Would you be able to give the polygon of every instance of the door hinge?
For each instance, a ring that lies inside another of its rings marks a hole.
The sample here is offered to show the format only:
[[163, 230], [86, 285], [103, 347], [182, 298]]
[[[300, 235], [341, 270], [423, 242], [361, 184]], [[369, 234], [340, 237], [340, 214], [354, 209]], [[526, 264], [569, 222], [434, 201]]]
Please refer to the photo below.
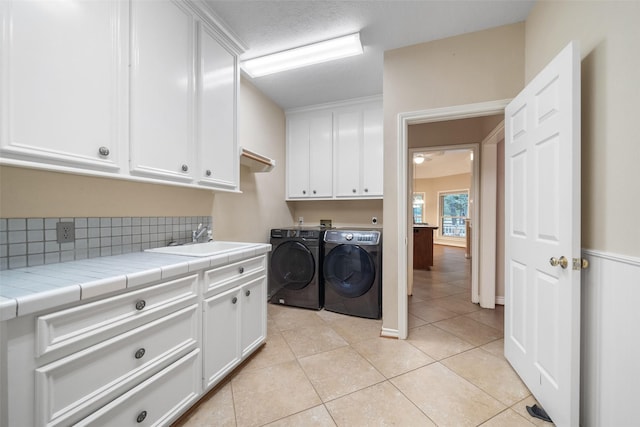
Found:
[[573, 270], [583, 270], [588, 268], [589, 267], [589, 263], [587, 259], [583, 258], [573, 258]]

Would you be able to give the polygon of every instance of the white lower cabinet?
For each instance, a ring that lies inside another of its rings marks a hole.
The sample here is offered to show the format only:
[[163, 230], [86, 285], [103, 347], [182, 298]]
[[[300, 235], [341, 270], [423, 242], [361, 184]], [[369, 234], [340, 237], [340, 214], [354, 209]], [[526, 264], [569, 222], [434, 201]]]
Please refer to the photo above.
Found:
[[263, 254], [205, 269], [144, 286], [112, 296], [66, 307], [61, 310], [33, 314], [0, 322], [0, 425], [10, 427], [86, 425], [99, 426], [170, 425], [209, 390], [256, 350], [266, 340], [266, 317], [267, 255]]
[[[205, 390], [214, 386], [242, 361], [260, 346], [266, 340], [266, 289], [267, 285], [266, 266], [266, 257], [262, 256], [206, 272], [205, 276], [213, 285], [211, 295], [204, 300], [203, 313], [203, 373]], [[221, 276], [227, 280], [218, 280]], [[236, 272], [230, 275], [230, 271]]]
[[174, 420], [201, 397], [198, 391], [200, 384], [200, 350], [196, 349], [112, 402], [75, 425], [80, 426], [116, 426], [120, 427], [135, 426], [167, 425]]

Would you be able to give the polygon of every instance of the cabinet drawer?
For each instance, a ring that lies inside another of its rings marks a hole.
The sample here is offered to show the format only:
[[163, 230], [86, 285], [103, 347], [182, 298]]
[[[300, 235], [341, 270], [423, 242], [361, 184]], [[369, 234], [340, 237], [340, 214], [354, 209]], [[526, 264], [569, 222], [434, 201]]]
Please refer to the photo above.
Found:
[[94, 411], [119, 395], [160, 370], [182, 355], [196, 347], [198, 343], [199, 327], [198, 305], [195, 304], [104, 342], [35, 370], [36, 388], [36, 411], [40, 412], [38, 419], [42, 425], [52, 425], [67, 424], [71, 420], [83, 414]]
[[196, 349], [138, 386], [78, 423], [77, 426], [117, 426], [121, 427], [132, 426], [156, 426], [167, 425], [178, 417], [181, 413], [198, 399], [200, 386], [200, 350]]
[[204, 272], [205, 289], [205, 293], [212, 291], [221, 292], [234, 286], [233, 282], [240, 278], [245, 278], [254, 273], [264, 271], [266, 264], [266, 258], [265, 255], [248, 259], [221, 267]]
[[198, 276], [191, 275], [185, 277], [99, 301], [38, 317], [36, 324], [36, 356], [39, 357], [51, 352], [66, 349], [67, 353], [58, 355], [63, 356], [79, 350], [160, 317], [196, 301]]

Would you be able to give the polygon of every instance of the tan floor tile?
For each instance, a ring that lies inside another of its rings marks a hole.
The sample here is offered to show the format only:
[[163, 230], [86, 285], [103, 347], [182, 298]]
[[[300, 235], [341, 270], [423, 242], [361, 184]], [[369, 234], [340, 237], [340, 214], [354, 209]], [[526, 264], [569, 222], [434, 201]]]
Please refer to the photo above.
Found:
[[297, 427], [301, 426], [310, 427], [334, 427], [336, 425], [331, 416], [323, 404], [315, 407], [287, 417], [266, 425], [272, 427]]
[[341, 315], [341, 317], [329, 322], [329, 325], [349, 343], [352, 344], [361, 341], [380, 337], [380, 333], [382, 328], [382, 320], [362, 318], [345, 315]]
[[384, 376], [379, 372], [365, 359], [349, 346], [299, 359], [299, 362], [324, 403], [326, 402], [385, 380]]
[[389, 378], [396, 376], [434, 362], [434, 360], [404, 340], [391, 339], [387, 338], [375, 338], [373, 339], [352, 344], [353, 348], [364, 357], [379, 371], [386, 377]]
[[312, 310], [287, 306], [283, 306], [274, 304], [268, 304], [271, 318], [275, 321], [277, 328], [281, 331], [293, 329], [297, 329], [302, 327], [317, 326], [323, 325], [324, 321], [319, 317], [316, 311]]
[[457, 316], [459, 314], [433, 304], [430, 300], [425, 302], [418, 302], [409, 305], [409, 313], [429, 323], [436, 322]]
[[428, 325], [409, 330], [408, 342], [434, 359], [438, 360], [472, 349], [473, 345], [449, 333], [431, 325]]
[[511, 409], [517, 413], [536, 426], [541, 427], [552, 427], [556, 425], [554, 423], [550, 423], [540, 419], [530, 416], [526, 410], [526, 406], [532, 406], [538, 403], [534, 396], [530, 395], [521, 401], [511, 406]]
[[266, 343], [253, 355], [243, 368], [245, 370], [258, 369], [288, 361], [296, 360], [296, 355], [292, 352], [290, 347], [280, 332], [271, 332], [267, 337]]
[[435, 426], [435, 424], [389, 382], [383, 382], [348, 395], [325, 404], [338, 426], [362, 427], [375, 426], [420, 426], [424, 427]]
[[477, 386], [507, 406], [511, 406], [529, 395], [530, 392], [507, 361], [479, 348], [476, 348], [441, 361], [441, 363], [456, 373]]
[[454, 296], [447, 296], [449, 297], [439, 298], [434, 300], [433, 303], [440, 307], [459, 314], [464, 314], [474, 312], [482, 309], [478, 304], [474, 304], [469, 300], [458, 298]]
[[214, 425], [224, 427], [232, 427], [236, 425], [233, 402], [232, 392], [230, 383], [228, 383], [209, 396], [206, 400], [201, 401], [197, 407], [189, 416], [172, 427], [206, 427]]
[[415, 316], [411, 314], [408, 314], [408, 328], [411, 329], [421, 326], [426, 325], [428, 322]]
[[318, 317], [319, 317], [326, 322], [329, 322], [343, 318], [346, 315], [338, 313], [322, 309], [324, 310], [321, 310], [316, 313]]
[[480, 347], [481, 348], [497, 357], [502, 358], [503, 360], [507, 360], [504, 356], [504, 339], [499, 339], [486, 344]]
[[323, 352], [348, 345], [348, 343], [336, 332], [329, 326], [324, 324], [317, 326], [313, 326], [287, 330], [281, 332], [284, 338], [291, 348], [294, 353], [297, 357], [304, 357]]
[[509, 409], [499, 414], [485, 423], [482, 424], [481, 427], [533, 427], [534, 425], [514, 411]]
[[504, 331], [504, 310], [503, 306], [498, 306], [494, 309], [482, 309], [465, 315], [470, 318], [500, 331]]
[[439, 363], [434, 363], [390, 380], [397, 388], [415, 404], [432, 420], [439, 426], [476, 426], [503, 411], [505, 406], [478, 388], [445, 367]]
[[479, 346], [503, 337], [503, 333], [499, 330], [495, 329], [464, 316], [460, 316], [458, 317], [441, 321], [434, 324], [435, 326], [453, 334], [476, 346]]
[[297, 362], [291, 361], [261, 369], [240, 372], [231, 382], [237, 422], [238, 427], [260, 425], [277, 420], [290, 415], [318, 405], [321, 401], [318, 395]]

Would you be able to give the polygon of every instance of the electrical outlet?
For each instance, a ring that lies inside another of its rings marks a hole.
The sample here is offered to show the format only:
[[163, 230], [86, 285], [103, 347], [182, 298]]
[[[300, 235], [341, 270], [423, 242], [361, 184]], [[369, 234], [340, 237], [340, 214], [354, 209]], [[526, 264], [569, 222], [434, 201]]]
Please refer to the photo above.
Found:
[[301, 215], [298, 219], [298, 223], [299, 225], [303, 225], [304, 223], [304, 219]]
[[67, 243], [75, 241], [75, 229], [74, 222], [59, 222], [56, 224], [57, 242], [60, 243]]

